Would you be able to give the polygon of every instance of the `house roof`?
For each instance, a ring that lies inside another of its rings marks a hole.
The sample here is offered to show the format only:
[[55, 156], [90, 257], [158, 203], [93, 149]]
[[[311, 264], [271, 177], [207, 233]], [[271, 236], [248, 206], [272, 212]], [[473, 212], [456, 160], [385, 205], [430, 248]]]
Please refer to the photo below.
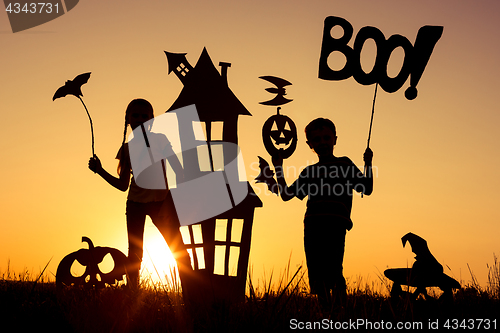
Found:
[[228, 86], [227, 81], [227, 77], [223, 77], [215, 67], [205, 47], [195, 66], [186, 77], [184, 81], [184, 87], [176, 100], [167, 111], [171, 111], [188, 105], [195, 104], [201, 121], [222, 121], [236, 117], [239, 115], [251, 115], [250, 113], [234, 94]]
[[170, 74], [173, 70], [175, 68], [181, 63], [185, 61], [187, 61], [185, 55], [188, 53], [173, 53], [165, 51], [166, 57], [167, 55], [168, 69], [168, 74]]

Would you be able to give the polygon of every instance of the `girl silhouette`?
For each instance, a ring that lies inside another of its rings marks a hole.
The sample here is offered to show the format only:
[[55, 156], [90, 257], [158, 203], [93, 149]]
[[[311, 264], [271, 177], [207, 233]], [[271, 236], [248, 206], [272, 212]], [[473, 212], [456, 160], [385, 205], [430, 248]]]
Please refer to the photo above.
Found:
[[[116, 157], [119, 161], [118, 168], [118, 177], [113, 176], [103, 168], [98, 157], [94, 155], [88, 162], [89, 169], [98, 174], [112, 186], [121, 191], [129, 190], [126, 205], [126, 215], [129, 250], [128, 254], [129, 264], [127, 268], [127, 272], [130, 286], [134, 288], [138, 287], [139, 281], [139, 274], [143, 253], [143, 239], [146, 215], [149, 215], [153, 223], [159, 230], [166, 241], [176, 261], [180, 275], [190, 271], [191, 267], [190, 258], [184, 246], [179, 229], [180, 225], [171, 195], [165, 180], [165, 189], [146, 189], [138, 186], [132, 172], [128, 147], [129, 143], [125, 142], [128, 125], [134, 130], [145, 122], [154, 118], [153, 107], [146, 99], [134, 99], [129, 104], [126, 110], [123, 140]], [[168, 161], [176, 173], [178, 179], [183, 177], [181, 164], [172, 150], [170, 143], [163, 134], [149, 132], [151, 128], [143, 129], [148, 131], [148, 138], [154, 138], [156, 148], [162, 147], [164, 151], [162, 156], [169, 156]], [[164, 163], [162, 167], [164, 172]]]

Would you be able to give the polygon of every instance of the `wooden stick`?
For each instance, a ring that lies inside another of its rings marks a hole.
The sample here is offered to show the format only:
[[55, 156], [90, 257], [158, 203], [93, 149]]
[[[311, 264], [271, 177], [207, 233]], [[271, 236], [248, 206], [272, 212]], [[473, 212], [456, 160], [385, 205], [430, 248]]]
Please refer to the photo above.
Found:
[[377, 81], [375, 88], [374, 96], [373, 100], [372, 109], [370, 125], [369, 130], [369, 134], [367, 142], [367, 148], [369, 148], [371, 136], [372, 127], [374, 112], [376, 96], [377, 94], [378, 83]]
[[[376, 97], [377, 93], [378, 83], [377, 81], [375, 88], [374, 96], [372, 106], [371, 120], [370, 122], [369, 133], [367, 143], [367, 148], [369, 148], [370, 143], [371, 135], [373, 120], [375, 104]], [[364, 167], [363, 176], [367, 175], [366, 174], [366, 164]], [[361, 198], [363, 198], [363, 193], [361, 193]]]
[[92, 156], [95, 156], [94, 149], [94, 138], [93, 125], [91, 117], [85, 104], [80, 96], [76, 96], [79, 98], [83, 105], [87, 113], [88, 117], [90, 121], [91, 130], [92, 142]]

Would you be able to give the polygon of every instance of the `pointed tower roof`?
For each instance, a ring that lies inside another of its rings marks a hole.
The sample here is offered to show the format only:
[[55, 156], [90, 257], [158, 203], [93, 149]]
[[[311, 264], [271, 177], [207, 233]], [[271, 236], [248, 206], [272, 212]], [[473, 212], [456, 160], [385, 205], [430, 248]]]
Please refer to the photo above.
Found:
[[171, 53], [165, 51], [167, 58], [169, 70], [168, 75], [173, 71], [183, 84], [185, 84], [185, 81], [188, 79], [190, 72], [193, 68], [186, 58], [186, 53]]
[[[201, 121], [223, 121], [242, 115], [251, 115], [230, 89], [227, 82], [227, 77], [221, 75], [214, 65], [205, 47], [196, 65], [189, 74], [189, 79], [185, 80], [183, 88], [177, 99], [167, 111], [174, 110], [188, 105], [195, 104]], [[167, 53], [170, 68], [170, 53]], [[185, 54], [172, 54], [178, 56], [185, 56]], [[225, 75], [227, 75], [227, 71], [223, 71]], [[227, 64], [223, 65], [227, 68]]]
[[178, 66], [182, 63], [189, 63], [186, 58], [186, 53], [173, 53], [165, 51], [164, 51], [167, 57], [168, 65], [168, 74], [170, 74], [173, 70], [175, 68]]

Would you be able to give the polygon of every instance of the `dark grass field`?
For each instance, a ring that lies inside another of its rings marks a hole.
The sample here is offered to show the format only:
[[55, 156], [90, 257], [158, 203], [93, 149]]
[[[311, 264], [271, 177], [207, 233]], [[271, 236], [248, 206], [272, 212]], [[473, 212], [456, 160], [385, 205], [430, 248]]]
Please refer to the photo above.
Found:
[[360, 282], [348, 282], [348, 296], [344, 306], [334, 305], [330, 310], [322, 310], [315, 297], [308, 294], [303, 270], [291, 275], [288, 270], [276, 282], [271, 278], [256, 288], [250, 280], [246, 300], [238, 304], [215, 304], [209, 307], [188, 308], [183, 302], [182, 294], [178, 289], [148, 284], [135, 291], [125, 287], [110, 287], [99, 290], [87, 289], [67, 289], [57, 292], [55, 283], [44, 277], [34, 277], [28, 272], [16, 275], [9, 272], [0, 275], [0, 315], [3, 331], [24, 332], [248, 332], [275, 332], [305, 330], [309, 329], [350, 331], [355, 330], [397, 330], [399, 324], [406, 330], [421, 331], [437, 324], [439, 328], [450, 331], [463, 330], [471, 331], [480, 328], [495, 332], [500, 324], [500, 266], [495, 259], [495, 265], [491, 267], [488, 285], [484, 288], [479, 286], [472, 274], [472, 283], [462, 284], [462, 289], [455, 291], [452, 302], [440, 300], [438, 291], [429, 290], [430, 297], [411, 300], [409, 296], [393, 299], [389, 297], [390, 282], [382, 277], [379, 284], [364, 285]]

